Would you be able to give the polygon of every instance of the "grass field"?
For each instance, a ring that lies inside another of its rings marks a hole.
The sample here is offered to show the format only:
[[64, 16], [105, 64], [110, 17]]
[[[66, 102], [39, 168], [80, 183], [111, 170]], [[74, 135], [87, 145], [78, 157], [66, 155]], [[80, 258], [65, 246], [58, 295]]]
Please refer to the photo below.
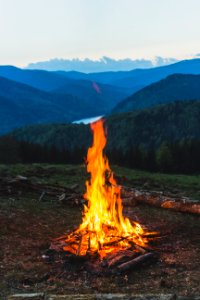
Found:
[[[137, 188], [140, 188], [148, 190], [156, 190], [167, 191], [190, 197], [197, 200], [200, 200], [200, 175], [189, 175], [153, 173], [138, 170], [134, 170], [117, 166], [111, 166], [116, 176], [117, 181], [121, 184]], [[65, 186], [69, 186], [78, 183], [80, 192], [83, 192], [85, 187], [85, 181], [87, 177], [86, 169], [84, 165], [57, 165], [35, 164], [27, 165], [18, 164], [14, 165], [0, 165], [0, 176], [11, 176], [20, 175], [32, 178], [42, 183], [57, 184]]]

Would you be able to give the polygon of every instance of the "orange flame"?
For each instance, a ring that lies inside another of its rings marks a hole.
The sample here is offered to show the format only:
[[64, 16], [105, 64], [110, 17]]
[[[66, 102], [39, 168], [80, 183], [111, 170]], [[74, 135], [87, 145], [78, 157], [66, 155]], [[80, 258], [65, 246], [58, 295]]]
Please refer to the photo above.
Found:
[[91, 253], [97, 251], [102, 258], [108, 253], [125, 248], [130, 248], [130, 245], [137, 245], [145, 247], [147, 243], [147, 238], [144, 237], [144, 231], [140, 225], [135, 222], [131, 223], [129, 219], [123, 216], [122, 210], [123, 210], [121, 197], [120, 196], [120, 189], [113, 177], [113, 174], [109, 166], [108, 160], [103, 153], [106, 143], [106, 138], [103, 125], [103, 121], [100, 120], [90, 125], [93, 132], [93, 145], [88, 149], [87, 160], [87, 170], [91, 175], [90, 180], [86, 182], [86, 192], [84, 197], [88, 202], [87, 206], [84, 206], [84, 210], [82, 223], [76, 231], [67, 237], [66, 243], [72, 245], [73, 241], [79, 238], [79, 244], [75, 243], [71, 249], [70, 246], [65, 246], [64, 250], [70, 251], [80, 255], [85, 255], [88, 251]]

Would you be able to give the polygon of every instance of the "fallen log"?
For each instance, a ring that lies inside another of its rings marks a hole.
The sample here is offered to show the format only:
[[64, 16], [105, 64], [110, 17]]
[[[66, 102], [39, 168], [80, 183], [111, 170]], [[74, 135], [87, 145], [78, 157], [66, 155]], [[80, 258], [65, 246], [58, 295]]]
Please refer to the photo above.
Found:
[[155, 253], [148, 252], [150, 253], [146, 253], [139, 256], [122, 264], [118, 265], [117, 268], [120, 272], [123, 272], [131, 269], [134, 268], [141, 266], [142, 264], [148, 261], [152, 261], [151, 260], [156, 258], [156, 257]]
[[[149, 205], [161, 208], [170, 209], [176, 211], [183, 212], [187, 213], [200, 214], [200, 202], [198, 201], [193, 201], [187, 198], [170, 197], [161, 193], [157, 192], [149, 192], [137, 190], [129, 188], [123, 187], [126, 191], [126, 197], [127, 195], [129, 200], [131, 196], [135, 202]], [[125, 197], [123, 200], [125, 207], [127, 202]], [[130, 199], [129, 202], [130, 204]]]
[[123, 205], [126, 206], [130, 206], [131, 207], [136, 205], [137, 203], [136, 199], [131, 196], [129, 197], [123, 198]]

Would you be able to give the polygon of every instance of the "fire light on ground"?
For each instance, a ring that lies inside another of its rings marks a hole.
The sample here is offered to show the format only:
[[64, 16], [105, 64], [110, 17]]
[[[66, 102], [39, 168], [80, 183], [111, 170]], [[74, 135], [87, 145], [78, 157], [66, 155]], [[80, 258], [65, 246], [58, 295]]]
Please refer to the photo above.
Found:
[[137, 252], [139, 247], [146, 248], [148, 243], [148, 233], [145, 233], [140, 224], [136, 222], [131, 222], [128, 218], [123, 216], [123, 212], [122, 201], [120, 195], [120, 186], [118, 186], [114, 178], [107, 158], [103, 153], [106, 143], [106, 137], [103, 124], [103, 119], [91, 124], [91, 128], [93, 133], [93, 145], [88, 149], [87, 160], [87, 170], [91, 177], [86, 183], [86, 192], [84, 196], [88, 204], [84, 206], [83, 217], [82, 222], [77, 230], [69, 234], [65, 240], [64, 250], [73, 254], [80, 256], [84, 256], [90, 254], [98, 253], [101, 258], [105, 257], [109, 253], [115, 253], [121, 250], [128, 249], [132, 249]]

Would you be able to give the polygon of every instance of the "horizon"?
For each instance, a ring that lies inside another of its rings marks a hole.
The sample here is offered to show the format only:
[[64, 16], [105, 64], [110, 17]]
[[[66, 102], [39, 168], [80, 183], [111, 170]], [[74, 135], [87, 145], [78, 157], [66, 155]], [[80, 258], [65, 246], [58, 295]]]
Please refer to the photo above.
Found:
[[0, 65], [0, 67], [13, 67], [22, 69], [27, 70], [34, 70], [55, 71], [77, 72], [89, 74], [90, 73], [116, 72], [121, 71], [130, 71], [138, 69], [150, 69], [154, 68], [167, 66], [175, 64], [183, 61], [196, 60], [200, 60], [200, 55], [198, 54], [195, 56], [181, 59], [157, 57], [153, 60], [140, 59], [133, 60], [129, 58], [121, 59], [117, 60], [109, 57], [103, 57], [97, 60], [93, 60], [88, 58], [82, 59], [77, 58], [73, 59], [58, 59], [58, 58], [46, 60], [28, 64], [27, 66], [19, 66], [8, 64]]

